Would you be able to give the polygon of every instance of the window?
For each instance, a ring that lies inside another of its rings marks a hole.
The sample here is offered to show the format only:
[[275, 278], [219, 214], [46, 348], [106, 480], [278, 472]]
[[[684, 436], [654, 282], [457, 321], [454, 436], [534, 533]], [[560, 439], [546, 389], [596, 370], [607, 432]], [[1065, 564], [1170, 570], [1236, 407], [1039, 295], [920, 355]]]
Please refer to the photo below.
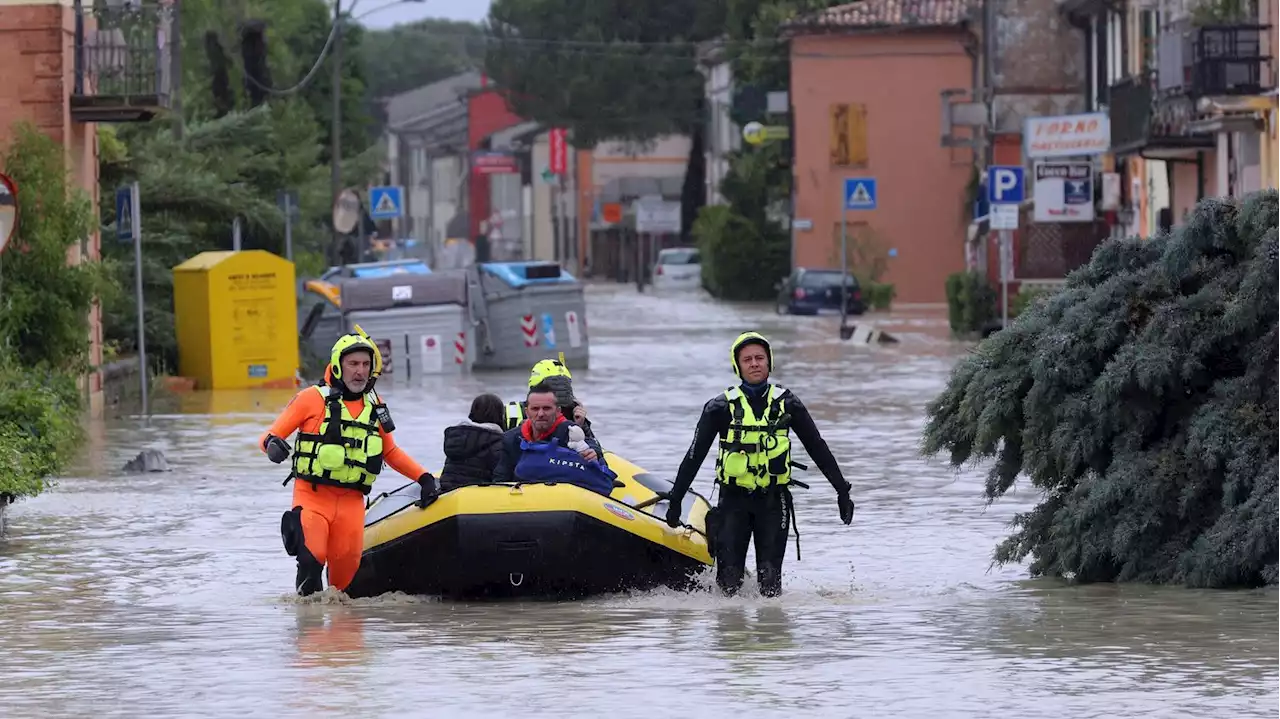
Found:
[[[800, 286], [807, 289], [824, 289], [840, 287], [843, 282], [840, 271], [808, 270], [803, 273], [800, 278]], [[858, 282], [853, 275], [849, 274], [844, 282], [849, 288], [858, 288]]]
[[1109, 21], [1110, 12], [1108, 15], [1100, 20], [1095, 18], [1095, 59], [1093, 75], [1095, 79], [1096, 95], [1096, 102], [1099, 107], [1107, 105], [1109, 101], [1109, 67], [1108, 60], [1110, 40]]
[[724, 151], [721, 145], [721, 139], [718, 132], [719, 101], [713, 100], [707, 106], [705, 134], [706, 139], [712, 157], [716, 157], [723, 153]]
[[424, 179], [429, 177], [430, 168], [426, 148], [422, 147], [415, 147], [413, 150], [413, 172], [415, 178]]
[[660, 251], [658, 258], [658, 264], [663, 265], [693, 265], [700, 264], [700, 255], [698, 250], [691, 248], [670, 248]]
[[1098, 95], [1096, 83], [1096, 74], [1094, 70], [1096, 63], [1096, 37], [1095, 33], [1096, 27], [1096, 17], [1091, 22], [1090, 29], [1085, 34], [1086, 46], [1085, 50], [1086, 70], [1085, 74], [1086, 88], [1086, 99], [1087, 109], [1091, 111], [1098, 111]]
[[1157, 13], [1152, 10], [1142, 10], [1139, 17], [1140, 33], [1140, 54], [1141, 62], [1139, 70], [1145, 73], [1155, 70], [1157, 66], [1158, 29], [1158, 20]]
[[432, 202], [445, 203], [452, 203], [458, 201], [458, 173], [456, 167], [459, 161], [457, 158], [442, 158], [431, 162], [432, 177], [431, 190], [434, 196]]

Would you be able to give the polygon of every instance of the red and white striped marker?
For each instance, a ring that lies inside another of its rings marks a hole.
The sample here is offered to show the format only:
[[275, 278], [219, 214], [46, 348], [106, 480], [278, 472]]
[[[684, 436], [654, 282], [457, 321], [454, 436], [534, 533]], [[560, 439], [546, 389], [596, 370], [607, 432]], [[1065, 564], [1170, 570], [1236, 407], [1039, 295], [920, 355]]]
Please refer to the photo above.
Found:
[[455, 364], [461, 365], [465, 364], [466, 350], [466, 332], [459, 332], [454, 344], [454, 356]]
[[526, 315], [522, 317], [521, 327], [524, 338], [524, 344], [527, 349], [538, 346], [537, 325], [533, 315]]

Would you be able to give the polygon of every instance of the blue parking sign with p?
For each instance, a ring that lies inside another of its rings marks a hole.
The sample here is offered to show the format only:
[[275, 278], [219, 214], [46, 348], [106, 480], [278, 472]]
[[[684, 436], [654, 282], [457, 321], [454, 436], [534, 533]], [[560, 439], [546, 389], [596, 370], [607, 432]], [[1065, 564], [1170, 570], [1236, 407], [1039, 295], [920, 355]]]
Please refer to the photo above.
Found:
[[989, 166], [987, 172], [987, 196], [989, 204], [1015, 204], [1022, 203], [1025, 199], [1025, 177], [1024, 168], [1020, 166]]

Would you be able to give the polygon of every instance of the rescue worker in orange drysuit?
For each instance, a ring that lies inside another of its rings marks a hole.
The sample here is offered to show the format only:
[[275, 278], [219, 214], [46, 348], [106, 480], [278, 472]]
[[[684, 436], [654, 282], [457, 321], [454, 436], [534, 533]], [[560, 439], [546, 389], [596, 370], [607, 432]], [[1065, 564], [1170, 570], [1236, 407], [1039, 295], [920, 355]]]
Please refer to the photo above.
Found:
[[[292, 456], [293, 508], [283, 516], [281, 531], [287, 553], [297, 558], [297, 594], [304, 596], [323, 590], [322, 571], [327, 563], [329, 584], [340, 591], [347, 588], [359, 567], [362, 551], [366, 497], [385, 463], [401, 474], [420, 482], [423, 507], [439, 495], [437, 480], [393, 441], [393, 425], [385, 405], [373, 391], [377, 346], [362, 333], [341, 336], [332, 350], [325, 383], [302, 389], [259, 440], [259, 446], [275, 464]], [[297, 431], [296, 446], [291, 450], [286, 440]]]

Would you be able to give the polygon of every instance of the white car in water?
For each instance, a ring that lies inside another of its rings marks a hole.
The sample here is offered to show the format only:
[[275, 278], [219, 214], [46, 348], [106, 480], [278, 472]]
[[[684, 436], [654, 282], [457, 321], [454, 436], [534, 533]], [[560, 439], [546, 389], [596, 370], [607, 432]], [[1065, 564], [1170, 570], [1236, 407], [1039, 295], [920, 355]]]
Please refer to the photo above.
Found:
[[677, 290], [697, 290], [701, 288], [701, 277], [700, 254], [696, 248], [691, 247], [665, 248], [659, 252], [652, 273], [654, 291]]

